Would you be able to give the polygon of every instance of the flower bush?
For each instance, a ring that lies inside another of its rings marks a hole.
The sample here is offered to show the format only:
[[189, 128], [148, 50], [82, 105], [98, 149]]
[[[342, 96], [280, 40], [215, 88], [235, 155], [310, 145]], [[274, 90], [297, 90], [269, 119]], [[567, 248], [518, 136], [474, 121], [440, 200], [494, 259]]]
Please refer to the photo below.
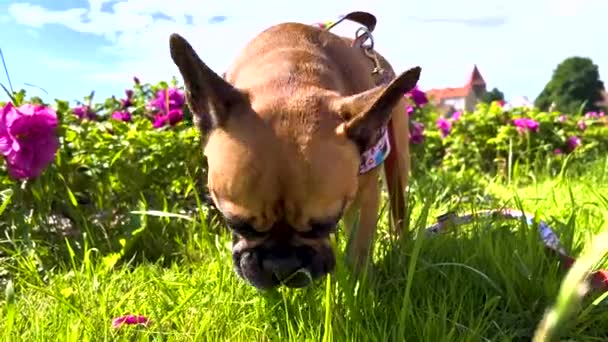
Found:
[[442, 168], [452, 171], [462, 172], [469, 170], [491, 175], [499, 173], [505, 173], [518, 165], [527, 165], [532, 167], [549, 166], [557, 170], [567, 155], [583, 161], [595, 158], [608, 150], [608, 117], [602, 112], [587, 113], [583, 115], [567, 114], [556, 112], [543, 112], [536, 109], [515, 108], [507, 110], [499, 101], [490, 104], [480, 103], [474, 112], [456, 112], [450, 115], [440, 114], [431, 106], [417, 107], [410, 116], [411, 127], [410, 138], [414, 160], [412, 164], [415, 172], [424, 172], [430, 168]]
[[[185, 104], [184, 92], [175, 80], [149, 85], [134, 77], [134, 85], [119, 99], [112, 97], [96, 103], [93, 92], [71, 108], [67, 101], [57, 100], [50, 105], [35, 97], [27, 98], [24, 91], [13, 93], [9, 102], [0, 104], [0, 152], [5, 162], [0, 162], [0, 229], [10, 237], [30, 244], [36, 239], [49, 242], [55, 237], [60, 245], [64, 237], [86, 232], [88, 238], [106, 242], [105, 251], [125, 250], [127, 243], [147, 230], [145, 241], [148, 251], [167, 251], [157, 246], [172, 240], [179, 231], [173, 230], [167, 232], [162, 224], [154, 226], [131, 211], [151, 209], [192, 213], [198, 208], [205, 190], [206, 170], [198, 132], [191, 123], [192, 115]], [[453, 173], [454, 177], [502, 174], [521, 165], [560, 165], [564, 158], [573, 157], [585, 161], [608, 151], [608, 117], [602, 112], [592, 112], [581, 115], [516, 108], [507, 110], [502, 103], [479, 104], [474, 112], [456, 112], [449, 115], [439, 113], [422, 91], [417, 88], [407, 95], [410, 136], [396, 138], [409, 139], [411, 146], [414, 178], [437, 167]], [[17, 231], [15, 227], [28, 227], [28, 231]]]
[[[176, 212], [193, 212], [205, 191], [205, 162], [201, 150], [199, 133], [190, 123], [191, 115], [184, 103], [184, 93], [174, 84], [160, 83], [156, 85], [143, 84], [138, 81], [123, 99], [110, 98], [100, 103], [94, 102], [92, 94], [71, 108], [66, 101], [56, 100], [54, 104], [43, 103], [39, 98], [27, 99], [24, 91], [12, 94], [10, 102], [0, 104], [0, 151], [4, 158], [0, 165], [0, 231], [7, 232], [10, 238], [22, 241], [46, 241], [56, 237], [59, 246], [63, 237], [83, 233], [93, 240], [107, 242], [107, 251], [122, 249], [125, 240], [132, 240], [132, 235], [142, 230], [141, 216], [131, 215], [131, 211], [152, 209]], [[149, 231], [147, 243], [165, 244], [168, 237], [157, 231]], [[29, 227], [27, 231], [15, 231], [16, 227]], [[147, 250], [160, 250], [152, 247]], [[164, 229], [160, 226], [153, 229]]]

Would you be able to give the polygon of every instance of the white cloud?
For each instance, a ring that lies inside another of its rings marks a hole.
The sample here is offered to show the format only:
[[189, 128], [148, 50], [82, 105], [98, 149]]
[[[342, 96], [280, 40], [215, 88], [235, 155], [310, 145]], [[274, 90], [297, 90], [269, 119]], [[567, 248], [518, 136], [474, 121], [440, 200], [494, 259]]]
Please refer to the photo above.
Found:
[[100, 64], [98, 64], [87, 61], [83, 61], [75, 59], [63, 58], [58, 58], [53, 56], [47, 55], [42, 55], [38, 57], [38, 61], [42, 64], [46, 65], [50, 69], [61, 71], [65, 71], [82, 72], [91, 68], [91, 67], [98, 68], [104, 67]]
[[[59, 24], [79, 32], [101, 34], [112, 44], [102, 48], [106, 51], [120, 56], [123, 61], [106, 77], [99, 74], [92, 76], [97, 79], [116, 79], [122, 76], [129, 81], [134, 73], [148, 79], [165, 79], [178, 73], [170, 58], [168, 48], [168, 36], [175, 31], [186, 37], [209, 64], [217, 69], [225, 68], [238, 51], [250, 38], [270, 24], [266, 17], [268, 12], [259, 10], [261, 4], [250, 2], [239, 4], [233, 2], [198, 4], [190, 1], [178, 0], [168, 2], [155, 0], [136, 0], [117, 3], [112, 6], [113, 13], [100, 12], [103, 1], [96, 0], [89, 3], [90, 9], [78, 8], [62, 11], [51, 11], [37, 5], [23, 4], [14, 4], [9, 7], [9, 12], [18, 23], [34, 27], [41, 27], [46, 24]], [[266, 6], [274, 8], [271, 12], [275, 18], [286, 18], [290, 17], [294, 20], [302, 20], [302, 15], [280, 1], [267, 1]], [[219, 24], [208, 24], [209, 18], [219, 14], [229, 16], [226, 22]], [[308, 11], [308, 21], [315, 21], [329, 19], [314, 15], [314, 10], [308, 7], [304, 14]], [[172, 19], [154, 18], [160, 13]], [[192, 24], [188, 24], [187, 15], [191, 16]]]
[[[60, 24], [80, 32], [102, 34], [112, 42], [111, 50], [127, 58], [156, 59], [162, 53], [168, 57], [168, 35], [173, 32], [178, 32], [189, 38], [202, 54], [216, 61], [224, 60], [222, 64], [226, 64], [226, 58], [220, 56], [233, 55], [254, 35], [266, 27], [277, 22], [290, 20], [306, 22], [313, 22], [332, 19], [339, 14], [356, 9], [368, 10], [378, 16], [379, 21], [378, 30], [380, 36], [390, 28], [403, 32], [404, 37], [413, 36], [406, 32], [415, 30], [416, 24], [403, 22], [393, 8], [396, 4], [377, 4], [371, 5], [367, 2], [356, 1], [348, 6], [326, 3], [321, 7], [309, 2], [286, 6], [284, 2], [277, 1], [253, 2], [219, 2], [200, 4], [183, 0], [176, 0], [169, 2], [154, 0], [134, 0], [113, 4], [113, 13], [100, 12], [102, 3], [109, 1], [91, 0], [89, 9], [80, 8], [63, 11], [50, 11], [36, 5], [22, 4], [14, 4], [9, 7], [9, 12], [19, 23], [35, 27], [40, 27], [45, 24]], [[409, 6], [403, 14], [408, 12], [448, 17], [457, 17], [463, 13], [462, 7], [451, 5], [440, 7], [441, 11], [422, 5]], [[476, 15], [494, 15], [499, 11], [493, 7], [485, 5], [486, 1], [468, 0], [466, 6], [476, 6]], [[208, 25], [208, 18], [218, 14], [228, 15], [228, 21], [218, 25]], [[156, 13], [163, 13], [173, 20], [153, 19]], [[193, 26], [187, 24], [186, 15], [192, 15]], [[207, 52], [209, 48], [213, 50], [213, 55]]]
[[22, 24], [36, 28], [41, 28], [44, 24], [55, 23], [63, 23], [70, 28], [78, 31], [82, 30], [82, 26], [76, 24], [80, 22], [80, 18], [87, 12], [86, 9], [71, 9], [63, 11], [50, 11], [38, 5], [32, 5], [28, 3], [16, 3], [9, 6], [8, 13], [20, 24]]
[[[604, 27], [600, 23], [608, 5], [605, 0], [580, 0], [575, 4], [565, 0], [517, 0], [499, 3], [485, 0], [464, 0], [456, 1], [430, 0], [404, 3], [395, 1], [377, 2], [354, 0], [347, 4], [329, 1], [313, 0], [292, 3], [276, 0], [246, 1], [133, 0], [119, 2], [106, 0], [89, 0], [89, 8], [75, 8], [63, 11], [52, 11], [36, 5], [18, 3], [10, 5], [8, 13], [16, 22], [33, 27], [41, 27], [46, 24], [63, 25], [75, 31], [98, 34], [108, 39], [108, 45], [100, 48], [120, 57], [121, 62], [109, 72], [99, 72], [87, 75], [88, 80], [105, 80], [130, 82], [134, 74], [147, 81], [165, 80], [178, 73], [168, 53], [168, 36], [175, 31], [187, 38], [204, 61], [219, 72], [223, 71], [249, 39], [268, 26], [284, 21], [315, 22], [333, 19], [338, 15], [357, 10], [369, 11], [377, 16], [376, 45], [380, 52], [390, 60], [398, 71], [414, 65], [423, 65], [422, 87], [461, 85], [476, 62], [487, 82], [500, 88], [505, 84], [518, 85], [535, 93], [525, 95], [536, 96], [558, 62], [571, 55], [578, 54], [592, 57], [595, 61], [608, 60], [608, 54], [598, 35]], [[460, 25], [444, 22], [426, 23], [410, 17], [449, 19], [507, 18], [503, 26]], [[218, 24], [210, 24], [208, 19], [218, 15], [227, 16], [227, 20]], [[337, 27], [336, 32], [353, 35], [352, 26]], [[101, 11], [102, 6], [112, 8], [112, 13]], [[513, 86], [505, 92], [519, 90]]]

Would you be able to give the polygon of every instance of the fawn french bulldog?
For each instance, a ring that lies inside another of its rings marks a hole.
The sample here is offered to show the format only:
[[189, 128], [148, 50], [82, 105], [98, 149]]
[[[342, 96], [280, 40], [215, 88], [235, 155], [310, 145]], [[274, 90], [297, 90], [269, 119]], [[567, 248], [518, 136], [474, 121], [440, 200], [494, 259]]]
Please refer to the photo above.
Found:
[[[352, 46], [352, 40], [313, 26], [297, 23], [282, 23], [266, 29], [247, 44], [223, 77], [211, 70], [199, 57], [187, 40], [175, 33], [170, 36], [170, 53], [185, 83], [187, 103], [204, 138], [204, 151], [208, 164], [208, 188], [215, 206], [220, 210], [233, 234], [233, 266], [238, 275], [256, 288], [266, 289], [278, 286], [303, 287], [332, 271], [335, 266], [335, 257], [330, 244], [330, 236], [342, 218], [350, 236], [348, 259], [355, 266], [363, 265], [371, 254], [380, 200], [380, 171], [384, 169], [389, 192], [393, 226], [398, 227], [403, 220], [405, 207], [404, 194], [409, 172], [409, 133], [404, 94], [414, 88], [420, 76], [420, 66], [396, 75], [387, 61], [378, 55], [380, 62], [392, 80], [382, 85], [376, 85], [372, 73], [373, 65], [360, 48]], [[364, 154], [385, 138], [388, 154], [379, 164], [362, 172]]]

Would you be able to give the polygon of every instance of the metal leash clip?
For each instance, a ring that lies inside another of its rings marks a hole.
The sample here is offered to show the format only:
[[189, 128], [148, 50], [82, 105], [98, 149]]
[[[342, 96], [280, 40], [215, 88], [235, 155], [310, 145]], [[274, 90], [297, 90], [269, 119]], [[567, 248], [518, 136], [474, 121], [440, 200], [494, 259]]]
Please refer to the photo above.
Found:
[[356, 32], [355, 36], [354, 45], [362, 49], [364, 53], [368, 58], [372, 60], [374, 67], [372, 75], [376, 76], [380, 76], [380, 80], [375, 83], [379, 84], [387, 83], [388, 79], [385, 76], [385, 71], [382, 67], [380, 62], [374, 50], [374, 39], [372, 34], [370, 30], [365, 27], [360, 27]]

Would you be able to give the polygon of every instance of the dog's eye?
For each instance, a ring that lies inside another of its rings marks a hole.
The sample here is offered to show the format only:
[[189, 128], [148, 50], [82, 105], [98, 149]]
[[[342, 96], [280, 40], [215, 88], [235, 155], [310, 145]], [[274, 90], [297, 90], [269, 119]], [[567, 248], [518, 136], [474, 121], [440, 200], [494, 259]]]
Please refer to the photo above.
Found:
[[250, 223], [245, 220], [233, 218], [226, 218], [226, 223], [229, 228], [236, 233], [246, 238], [256, 238], [265, 237], [266, 233], [256, 231]]
[[311, 230], [307, 232], [300, 233], [301, 236], [305, 238], [312, 239], [321, 238], [326, 237], [333, 232], [334, 232], [337, 225], [337, 221], [330, 221], [326, 222], [311, 222]]

